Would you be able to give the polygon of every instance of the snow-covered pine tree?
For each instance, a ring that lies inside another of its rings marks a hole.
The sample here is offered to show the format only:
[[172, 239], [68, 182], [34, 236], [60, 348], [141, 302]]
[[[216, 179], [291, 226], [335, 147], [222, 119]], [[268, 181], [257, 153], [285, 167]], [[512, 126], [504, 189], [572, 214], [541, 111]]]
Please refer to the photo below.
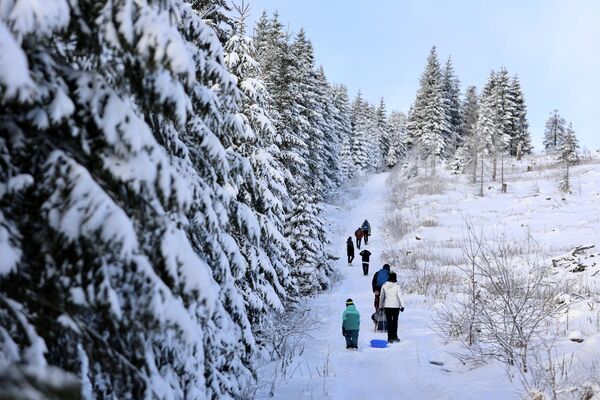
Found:
[[237, 82], [225, 69], [223, 51], [216, 34], [187, 3], [179, 0], [90, 2], [81, 0], [75, 10], [65, 1], [57, 0], [52, 7], [33, 8], [34, 3], [7, 4], [0, 14], [0, 38], [11, 62], [11, 79], [0, 84], [0, 121], [2, 157], [0, 192], [3, 248], [10, 248], [8, 261], [2, 257], [0, 311], [3, 339], [0, 350], [10, 363], [22, 363], [37, 369], [53, 364], [80, 375], [89, 395], [119, 398], [236, 398], [247, 380], [253, 378], [255, 347], [242, 290], [236, 286], [246, 271], [246, 263], [232, 234], [241, 233], [252, 244], [257, 234], [256, 214], [237, 198], [239, 185], [231, 176], [244, 176], [244, 183], [253, 181], [251, 163], [241, 154], [227, 150], [242, 136]]
[[379, 148], [379, 152], [383, 158], [384, 163], [386, 162], [387, 156], [390, 151], [391, 141], [392, 140], [390, 128], [388, 124], [388, 117], [384, 98], [382, 97], [377, 108], [375, 112], [376, 126], [376, 134], [378, 142]]
[[556, 108], [550, 115], [545, 125], [544, 140], [544, 147], [547, 152], [554, 152], [558, 151], [561, 147], [566, 133], [566, 129], [565, 125], [566, 123], [565, 119], [561, 117], [558, 110]]
[[449, 129], [447, 133], [445, 154], [447, 158], [451, 158], [456, 150], [460, 147], [462, 140], [460, 137], [461, 117], [460, 82], [454, 70], [451, 57], [449, 57], [443, 71], [443, 86], [446, 99], [446, 107], [448, 115], [449, 125]]
[[478, 161], [478, 166], [480, 181], [480, 196], [483, 196], [483, 186], [485, 162], [485, 158], [495, 151], [494, 137], [501, 135], [501, 128], [498, 123], [496, 117], [496, 103], [493, 95], [493, 91], [489, 91], [490, 95], [482, 97], [479, 104], [477, 123], [473, 140], [473, 150]]
[[446, 144], [446, 139], [449, 135], [450, 129], [450, 120], [444, 90], [444, 82], [437, 55], [435, 45], [429, 54], [426, 67], [420, 79], [420, 87], [408, 118], [408, 133], [407, 144], [411, 147], [417, 146], [422, 152], [422, 156], [430, 160], [433, 174], [438, 159], [444, 155]]
[[577, 139], [571, 123], [570, 122], [568, 127], [564, 133], [561, 143], [557, 150], [558, 152], [558, 159], [564, 163], [565, 168], [563, 176], [560, 183], [560, 189], [565, 193], [571, 192], [570, 173], [570, 166], [577, 164], [581, 161], [578, 154], [578, 149], [579, 147]]
[[352, 125], [352, 139], [351, 150], [354, 167], [357, 174], [364, 174], [375, 170], [380, 165], [380, 161], [379, 145], [375, 134], [376, 130], [376, 121], [374, 109], [370, 106], [366, 100], [363, 100], [361, 92], [358, 93], [352, 105], [352, 115], [351, 119]]
[[389, 146], [385, 161], [387, 167], [392, 168], [405, 156], [406, 152], [405, 145], [407, 116], [403, 113], [395, 111], [391, 112], [387, 122], [389, 129]]
[[323, 129], [324, 140], [322, 149], [324, 166], [324, 175], [326, 179], [324, 182], [325, 194], [329, 193], [338, 187], [343, 179], [341, 168], [341, 154], [342, 140], [346, 134], [346, 122], [349, 127], [349, 115], [342, 115], [342, 111], [336, 107], [334, 90], [327, 81], [323, 68], [321, 67], [315, 71], [319, 98], [319, 102], [322, 106], [322, 112], [324, 124]]
[[477, 177], [478, 159], [478, 151], [477, 134], [476, 130], [478, 117], [478, 110], [479, 106], [478, 101], [477, 91], [475, 86], [471, 86], [466, 89], [465, 96], [461, 108], [460, 145], [453, 162], [453, 170], [460, 173], [464, 172], [468, 167], [472, 172], [471, 178], [474, 183]]
[[239, 117], [243, 125], [229, 150], [248, 158], [254, 171], [255, 180], [246, 174], [238, 174], [236, 181], [238, 205], [233, 215], [239, 214], [240, 219], [249, 218], [253, 220], [253, 215], [242, 215], [249, 212], [246, 206], [255, 213], [259, 230], [255, 227], [251, 236], [243, 233], [243, 224], [237, 223], [233, 225], [240, 230], [232, 235], [238, 244], [246, 261], [247, 266], [245, 274], [240, 277], [238, 285], [243, 293], [249, 320], [255, 325], [269, 309], [283, 310], [283, 301], [294, 294], [290, 279], [288, 266], [293, 263], [294, 255], [289, 244], [282, 234], [285, 220], [284, 205], [290, 202], [285, 183], [286, 170], [279, 160], [280, 154], [277, 137], [269, 110], [269, 95], [260, 77], [259, 67], [254, 57], [256, 53], [251, 40], [247, 35], [246, 20], [250, 9], [245, 2], [233, 6], [238, 13], [234, 21], [234, 33], [227, 42], [225, 60], [229, 69], [238, 80], [238, 84], [241, 89]]
[[514, 104], [514, 112], [512, 118], [512, 125], [510, 145], [509, 147], [510, 155], [519, 157], [523, 154], [530, 154], [533, 148], [529, 131], [529, 125], [527, 119], [527, 108], [518, 77], [514, 76], [510, 81], [509, 92]]
[[333, 100], [335, 108], [338, 112], [334, 115], [338, 121], [338, 133], [341, 138], [340, 159], [340, 166], [341, 176], [343, 180], [350, 179], [354, 176], [355, 170], [352, 155], [352, 130], [350, 106], [346, 87], [342, 85], [337, 85], [333, 87]]
[[293, 281], [303, 294], [320, 290], [328, 285], [324, 277], [330, 272], [330, 256], [326, 254], [324, 244], [325, 228], [318, 203], [323, 197], [322, 171], [314, 171], [309, 168], [309, 164], [316, 165], [321, 162], [321, 152], [310, 156], [309, 149], [311, 137], [321, 143], [323, 139], [322, 131], [318, 129], [323, 114], [317, 114], [309, 108], [315, 101], [315, 90], [312, 51], [310, 44], [303, 34], [299, 36], [294, 44], [290, 44], [276, 13], [269, 20], [262, 16], [255, 30], [255, 37], [261, 47], [257, 55], [261, 68], [263, 79], [272, 98], [275, 127], [281, 138], [282, 162], [290, 172], [286, 179], [286, 187], [291, 196], [291, 201], [286, 210], [285, 235], [296, 254], [296, 258], [291, 273]]

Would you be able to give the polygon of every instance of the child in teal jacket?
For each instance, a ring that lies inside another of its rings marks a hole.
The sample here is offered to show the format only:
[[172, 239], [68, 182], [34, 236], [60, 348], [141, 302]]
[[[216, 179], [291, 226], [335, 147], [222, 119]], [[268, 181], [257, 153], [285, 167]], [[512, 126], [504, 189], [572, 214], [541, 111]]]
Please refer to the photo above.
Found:
[[344, 310], [343, 317], [342, 332], [346, 339], [346, 349], [358, 349], [358, 339], [360, 323], [360, 315], [353, 302], [352, 299], [347, 299], [346, 304], [346, 309]]

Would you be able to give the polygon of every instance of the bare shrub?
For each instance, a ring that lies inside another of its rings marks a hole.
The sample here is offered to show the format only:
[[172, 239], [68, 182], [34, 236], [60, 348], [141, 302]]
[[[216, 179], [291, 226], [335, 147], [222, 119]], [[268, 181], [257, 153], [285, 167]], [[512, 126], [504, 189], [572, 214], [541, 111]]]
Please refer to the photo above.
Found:
[[304, 353], [304, 344], [312, 337], [312, 333], [321, 327], [321, 319], [314, 311], [308, 300], [289, 307], [283, 311], [274, 311], [265, 318], [257, 330], [256, 334], [257, 342], [262, 349], [267, 362], [277, 362], [270, 379], [249, 386], [245, 391], [249, 393], [255, 392], [262, 387], [268, 386], [269, 397], [273, 396], [278, 381], [286, 379], [292, 372], [290, 368], [294, 360]]
[[438, 222], [436, 218], [432, 216], [428, 216], [424, 218], [423, 218], [421, 222], [421, 226], [426, 227], [434, 227], [438, 226]]
[[600, 368], [598, 362], [578, 364], [574, 359], [573, 354], [560, 356], [549, 346], [545, 351], [537, 354], [532, 363], [530, 373], [521, 375], [521, 383], [528, 398], [543, 400], [591, 400], [600, 394]]
[[459, 282], [459, 278], [454, 271], [449, 268], [436, 268], [418, 263], [415, 268], [411, 269], [408, 275], [408, 280], [403, 281], [401, 284], [405, 293], [415, 293], [440, 299], [445, 298], [450, 289], [457, 286]]
[[399, 214], [395, 213], [386, 219], [384, 231], [388, 234], [397, 239], [401, 238], [413, 230], [415, 227]]
[[523, 257], [514, 257], [514, 254], [534, 254], [534, 249], [528, 251], [506, 244], [502, 238], [490, 242], [481, 232], [477, 234], [469, 227], [464, 249], [468, 261], [467, 268], [462, 268], [466, 285], [465, 298], [456, 305], [454, 310], [445, 310], [439, 314], [437, 326], [449, 336], [459, 336], [467, 351], [463, 356], [464, 360], [478, 362], [482, 359], [493, 358], [505, 363], [510, 366], [519, 365], [525, 373], [528, 368], [528, 355], [535, 343], [534, 339], [538, 337], [545, 327], [544, 323], [550, 321], [563, 311], [566, 305], [558, 301], [560, 290], [556, 284], [548, 281], [548, 267], [536, 260]]

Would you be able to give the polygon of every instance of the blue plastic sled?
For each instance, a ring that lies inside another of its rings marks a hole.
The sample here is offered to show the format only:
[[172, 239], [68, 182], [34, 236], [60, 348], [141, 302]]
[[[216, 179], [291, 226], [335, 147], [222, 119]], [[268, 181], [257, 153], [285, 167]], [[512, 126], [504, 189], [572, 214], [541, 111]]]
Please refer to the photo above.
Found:
[[385, 340], [378, 339], [374, 339], [370, 341], [370, 343], [371, 347], [378, 348], [386, 348], [387, 346], [387, 341]]

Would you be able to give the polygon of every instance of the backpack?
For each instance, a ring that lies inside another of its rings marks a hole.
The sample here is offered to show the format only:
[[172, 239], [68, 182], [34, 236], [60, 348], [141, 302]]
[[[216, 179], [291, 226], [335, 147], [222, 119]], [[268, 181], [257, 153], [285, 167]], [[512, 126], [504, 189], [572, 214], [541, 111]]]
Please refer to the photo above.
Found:
[[368, 223], [368, 222], [365, 221], [362, 226], [362, 230], [364, 231], [368, 231], [370, 227]]
[[380, 288], [386, 283], [389, 277], [389, 271], [385, 270], [386, 269], [381, 269], [381, 270], [377, 272], [376, 285]]

